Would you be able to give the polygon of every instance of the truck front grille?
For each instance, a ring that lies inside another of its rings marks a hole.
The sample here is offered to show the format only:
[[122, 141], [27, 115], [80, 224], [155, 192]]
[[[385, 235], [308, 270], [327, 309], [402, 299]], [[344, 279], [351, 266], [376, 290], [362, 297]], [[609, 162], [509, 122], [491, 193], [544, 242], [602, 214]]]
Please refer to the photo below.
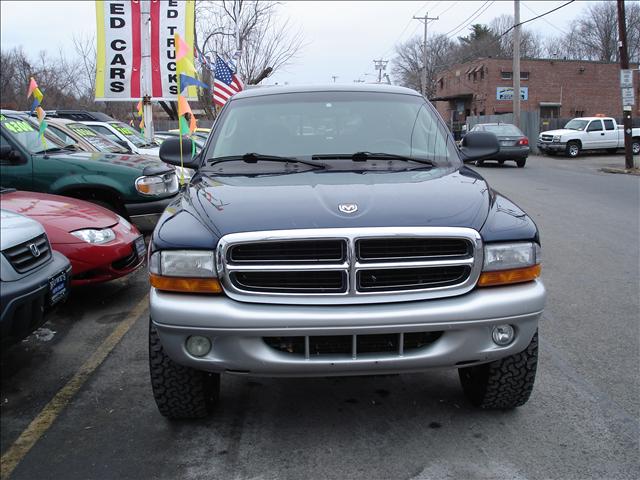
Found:
[[25, 273], [34, 269], [46, 263], [51, 257], [51, 249], [46, 235], [42, 234], [28, 241], [10, 248], [6, 249], [2, 252], [15, 270], [19, 273]]
[[264, 337], [263, 338], [264, 343], [273, 349], [283, 353], [295, 355], [309, 359], [321, 359], [325, 356], [343, 356], [352, 359], [373, 354], [395, 356], [401, 356], [431, 345], [442, 336], [443, 331], [433, 332], [412, 332], [354, 335]]
[[552, 135], [548, 135], [543, 134], [541, 137], [542, 141], [548, 142], [552, 142], [553, 141], [553, 137]]
[[409, 227], [390, 228], [373, 228], [293, 230], [238, 233], [224, 236], [219, 243], [216, 258], [219, 275], [227, 295], [237, 300], [254, 302], [335, 304], [340, 303], [377, 303], [445, 297], [465, 293], [475, 286], [482, 264], [482, 243], [478, 232], [467, 228]]

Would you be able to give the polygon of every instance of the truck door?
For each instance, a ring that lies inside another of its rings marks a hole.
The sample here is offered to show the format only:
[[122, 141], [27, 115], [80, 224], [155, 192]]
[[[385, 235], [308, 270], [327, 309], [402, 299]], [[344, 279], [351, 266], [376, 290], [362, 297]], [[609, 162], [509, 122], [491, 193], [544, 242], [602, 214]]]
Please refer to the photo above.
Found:
[[586, 136], [583, 142], [583, 149], [597, 149], [606, 148], [604, 145], [606, 144], [604, 128], [600, 119], [590, 121], [586, 131]]
[[14, 188], [24, 190], [32, 190], [32, 164], [30, 155], [15, 144], [2, 132], [0, 136], [0, 186], [7, 188]]
[[613, 119], [603, 119], [604, 129], [605, 127], [604, 134], [605, 132], [604, 140], [605, 138], [603, 148], [618, 148], [620, 140], [623, 136], [618, 132], [620, 132], [616, 127], [615, 123]]

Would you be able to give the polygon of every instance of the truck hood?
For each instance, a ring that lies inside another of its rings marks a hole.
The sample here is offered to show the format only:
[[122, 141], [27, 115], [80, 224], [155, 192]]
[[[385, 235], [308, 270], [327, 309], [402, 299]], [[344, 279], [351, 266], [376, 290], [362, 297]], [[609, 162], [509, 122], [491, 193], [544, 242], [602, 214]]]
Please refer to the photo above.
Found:
[[577, 130], [565, 129], [559, 129], [557, 130], [545, 131], [540, 133], [540, 135], [554, 135], [554, 136], [558, 135], [573, 134], [581, 132]]
[[[469, 227], [480, 230], [488, 214], [490, 203], [490, 189], [482, 177], [472, 170], [465, 167], [460, 170], [440, 169], [393, 172], [383, 171], [350, 172], [316, 171], [274, 176], [253, 177], [241, 176], [210, 176], [200, 173], [194, 177], [182, 200], [183, 208], [191, 211], [220, 237], [226, 234], [247, 231], [288, 229], [393, 226], [454, 226]], [[178, 218], [167, 220], [159, 233], [166, 240], [183, 231]], [[340, 204], [356, 204], [357, 212], [345, 214], [338, 209]]]
[[4, 210], [4, 202], [0, 211], [0, 250], [4, 250], [34, 238], [44, 232], [43, 226], [36, 221], [8, 210]]

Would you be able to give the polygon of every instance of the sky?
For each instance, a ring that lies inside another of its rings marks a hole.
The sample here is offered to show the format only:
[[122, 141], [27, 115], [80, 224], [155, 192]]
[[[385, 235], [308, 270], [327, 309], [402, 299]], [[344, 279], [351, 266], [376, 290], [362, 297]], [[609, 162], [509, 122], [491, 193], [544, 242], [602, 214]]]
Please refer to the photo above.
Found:
[[[281, 18], [289, 18], [293, 27], [302, 30], [305, 46], [292, 64], [268, 78], [264, 83], [319, 84], [332, 82], [351, 83], [357, 80], [374, 81], [376, 77], [373, 59], [391, 60], [397, 44], [423, 32], [422, 24], [411, 17], [428, 15], [439, 19], [428, 23], [429, 33], [449, 33], [453, 37], [468, 33], [467, 28], [457, 32], [453, 29], [468, 22], [468, 18], [478, 9], [480, 14], [472, 23], [489, 23], [491, 19], [505, 13], [513, 15], [513, 1], [481, 1], [348, 1], [343, 2], [307, 1], [284, 2], [279, 8]], [[58, 50], [73, 55], [73, 35], [95, 35], [95, 13], [94, 2], [90, 0], [60, 1], [37, 1], [1, 0], [0, 5], [0, 37], [2, 50], [20, 46], [30, 55], [35, 57], [42, 49], [57, 55]], [[589, 1], [575, 1], [562, 9], [530, 23], [526, 27], [539, 31], [543, 36], [558, 36], [587, 5]], [[521, 1], [521, 20], [523, 21], [563, 4], [565, 1]]]

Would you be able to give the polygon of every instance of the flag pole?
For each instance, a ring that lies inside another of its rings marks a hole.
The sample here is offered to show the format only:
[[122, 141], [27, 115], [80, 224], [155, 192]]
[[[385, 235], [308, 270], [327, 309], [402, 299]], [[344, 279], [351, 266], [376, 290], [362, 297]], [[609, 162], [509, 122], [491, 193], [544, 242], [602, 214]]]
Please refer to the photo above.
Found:
[[142, 95], [144, 128], [144, 137], [151, 143], [154, 137], [154, 128], [152, 107], [151, 100], [152, 95], [151, 80], [152, 71], [150, 47], [151, 47], [151, 36], [150, 32], [151, 22], [151, 0], [143, 0], [140, 2], [141, 14], [141, 59]]
[[[182, 133], [182, 128], [181, 121], [182, 115], [180, 111], [180, 103], [178, 98], [178, 125], [180, 146], [180, 162], [181, 166], [180, 179], [180, 184], [184, 186], [184, 168], [183, 156]], [[177, 79], [178, 93], [178, 97], [181, 95], [181, 91], [180, 72], [177, 71]], [[177, 44], [176, 47], [177, 50]]]

